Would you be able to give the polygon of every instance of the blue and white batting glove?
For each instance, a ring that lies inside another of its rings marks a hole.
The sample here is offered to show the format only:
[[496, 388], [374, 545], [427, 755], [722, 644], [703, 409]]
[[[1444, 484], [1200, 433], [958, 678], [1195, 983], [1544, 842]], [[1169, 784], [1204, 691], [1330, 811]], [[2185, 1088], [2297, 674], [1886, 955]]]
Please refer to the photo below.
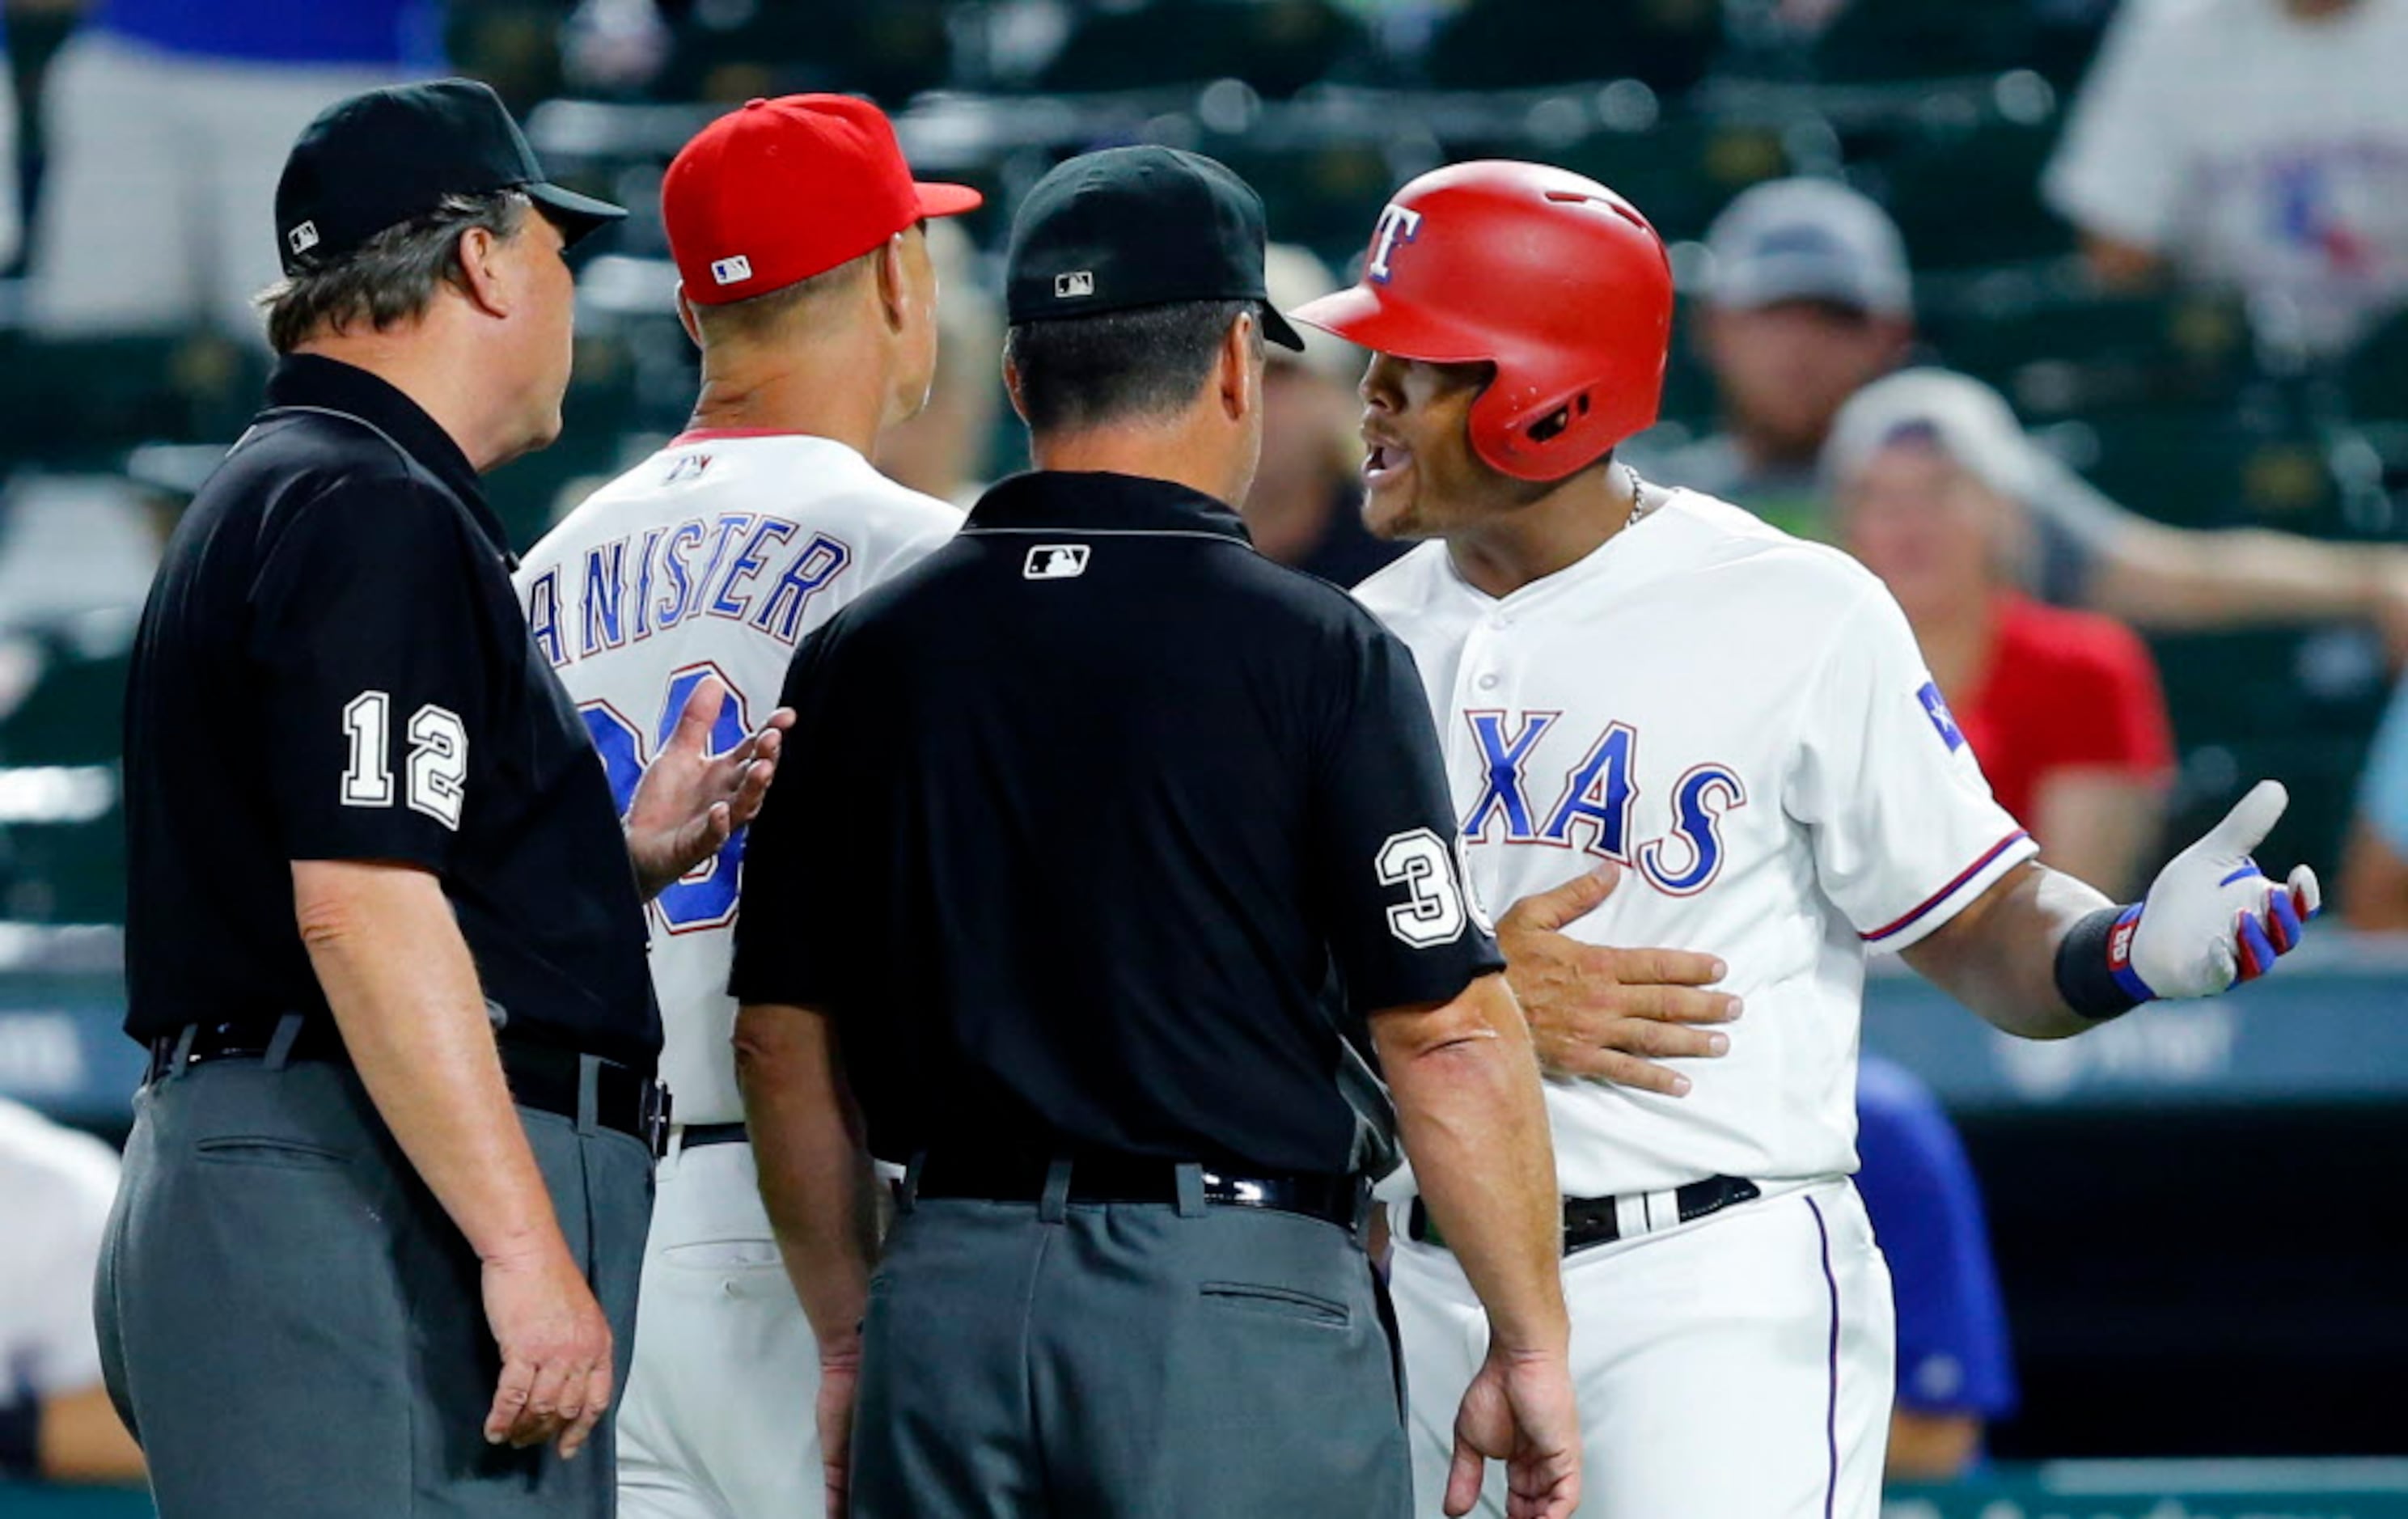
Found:
[[2118, 910], [2105, 933], [2104, 951], [2109, 973], [2130, 1005], [2148, 1000], [2211, 996], [2263, 975], [2302, 939], [2305, 923], [2321, 910], [2320, 886], [2312, 868], [2300, 865], [2283, 883], [2267, 879], [2251, 854], [2286, 810], [2288, 794], [2279, 782], [2265, 780], [2253, 788], [2217, 825], [2164, 867], [2142, 901]]

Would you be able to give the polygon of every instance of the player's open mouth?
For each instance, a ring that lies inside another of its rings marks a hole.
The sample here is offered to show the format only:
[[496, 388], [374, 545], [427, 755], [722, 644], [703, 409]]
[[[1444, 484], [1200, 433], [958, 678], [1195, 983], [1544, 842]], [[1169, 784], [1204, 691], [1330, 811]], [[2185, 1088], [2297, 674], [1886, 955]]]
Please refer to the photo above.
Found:
[[1409, 451], [1398, 445], [1375, 439], [1367, 439], [1368, 449], [1363, 469], [1363, 477], [1367, 486], [1375, 490], [1397, 480], [1411, 464], [1411, 455]]

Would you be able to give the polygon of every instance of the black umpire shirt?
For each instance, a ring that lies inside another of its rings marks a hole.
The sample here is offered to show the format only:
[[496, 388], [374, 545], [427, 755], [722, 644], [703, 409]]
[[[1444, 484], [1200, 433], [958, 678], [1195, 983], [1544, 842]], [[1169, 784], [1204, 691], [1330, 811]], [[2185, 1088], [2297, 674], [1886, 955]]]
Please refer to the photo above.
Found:
[[132, 666], [126, 723], [129, 1033], [146, 1041], [192, 1025], [330, 1015], [295, 925], [291, 861], [374, 859], [417, 866], [439, 876], [507, 1038], [548, 1042], [652, 1070], [662, 1037], [648, 974], [643, 908], [606, 776], [579, 716], [532, 644], [508, 575], [512, 559], [469, 462], [447, 434], [408, 397], [363, 369], [300, 355], [279, 365], [263, 411], [190, 506], [168, 544], [145, 610]]
[[[803, 1006], [837, 1016], [874, 1153], [892, 1161], [945, 1146], [1133, 1154], [1276, 1172], [1344, 1173], [1354, 1165], [1355, 1115], [1338, 1087], [1342, 1017], [1451, 998], [1502, 960], [1458, 888], [1452, 810], [1423, 690], [1408, 650], [1341, 591], [1261, 558], [1226, 506], [1179, 485], [1116, 475], [1037, 473], [996, 486], [952, 543], [833, 618], [796, 656], [783, 697], [799, 714], [783, 771], [750, 839], [732, 989], [743, 1001]], [[1334, 961], [1347, 994], [1342, 1015], [1323, 996]]]

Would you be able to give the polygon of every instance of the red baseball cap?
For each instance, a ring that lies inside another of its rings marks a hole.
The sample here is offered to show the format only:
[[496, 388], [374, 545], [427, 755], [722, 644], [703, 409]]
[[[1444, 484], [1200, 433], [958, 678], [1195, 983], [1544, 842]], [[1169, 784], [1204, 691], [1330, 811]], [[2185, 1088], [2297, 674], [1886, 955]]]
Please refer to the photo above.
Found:
[[859, 257], [923, 218], [958, 215], [981, 206], [983, 196], [967, 186], [914, 181], [887, 116], [866, 100], [833, 94], [801, 94], [752, 101], [708, 124], [677, 156], [666, 172], [662, 192], [666, 230], [687, 299], [698, 305], [726, 304], [779, 290]]

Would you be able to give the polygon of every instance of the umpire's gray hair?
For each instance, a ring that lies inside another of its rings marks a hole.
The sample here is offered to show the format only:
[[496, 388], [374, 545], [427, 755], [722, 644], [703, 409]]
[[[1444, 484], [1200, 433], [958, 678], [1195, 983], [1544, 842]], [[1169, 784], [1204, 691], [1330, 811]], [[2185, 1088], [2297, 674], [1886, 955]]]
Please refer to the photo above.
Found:
[[462, 234], [481, 227], [504, 241], [519, 235], [533, 202], [521, 191], [506, 190], [480, 194], [447, 196], [435, 210], [384, 230], [336, 263], [280, 279], [257, 297], [272, 349], [283, 355], [322, 333], [340, 333], [361, 320], [379, 331], [423, 314], [445, 284], [464, 288], [466, 277], [458, 251]]

